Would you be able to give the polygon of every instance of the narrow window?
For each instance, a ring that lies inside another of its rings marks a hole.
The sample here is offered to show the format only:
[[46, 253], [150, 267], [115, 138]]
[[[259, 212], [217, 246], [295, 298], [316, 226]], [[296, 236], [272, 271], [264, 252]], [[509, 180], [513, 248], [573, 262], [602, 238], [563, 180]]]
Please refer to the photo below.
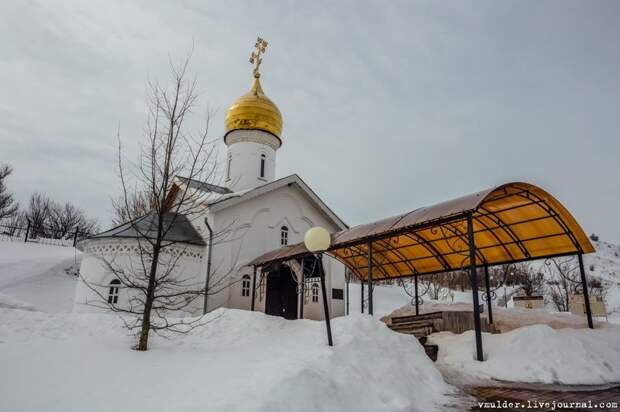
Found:
[[288, 245], [288, 237], [289, 231], [287, 226], [282, 226], [281, 229], [281, 246], [285, 246]]
[[309, 300], [310, 292], [310, 290], [306, 283], [304, 286], [304, 304], [308, 304]]
[[250, 296], [250, 276], [248, 275], [244, 275], [242, 278], [242, 296], [245, 297]]
[[266, 156], [265, 154], [261, 154], [260, 167], [260, 177], [263, 178], [265, 177], [265, 168]]
[[312, 286], [312, 302], [318, 302], [319, 292], [318, 284], [314, 283]]
[[119, 285], [121, 284], [119, 280], [118, 279], [114, 279], [110, 282], [109, 286], [108, 301], [109, 304], [117, 304], [119, 295]]
[[230, 171], [231, 167], [232, 155], [231, 153], [228, 153], [227, 163], [227, 167], [226, 178], [228, 181], [230, 178]]

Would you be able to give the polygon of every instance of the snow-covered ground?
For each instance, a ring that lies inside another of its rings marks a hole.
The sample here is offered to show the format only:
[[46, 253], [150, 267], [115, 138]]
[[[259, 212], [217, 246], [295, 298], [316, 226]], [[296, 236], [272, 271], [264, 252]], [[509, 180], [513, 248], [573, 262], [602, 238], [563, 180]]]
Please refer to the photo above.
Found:
[[[309, 320], [289, 321], [255, 312], [221, 309], [210, 314], [211, 323], [190, 334], [168, 340], [154, 337], [151, 350], [144, 353], [129, 350], [131, 342], [118, 319], [110, 315], [49, 314], [0, 308], [0, 349], [0, 397], [3, 407], [13, 411], [167, 411], [326, 411], [349, 410], [384, 411], [424, 411], [443, 410], [454, 390], [444, 380], [417, 342], [409, 336], [393, 333], [380, 322], [367, 316], [358, 315], [336, 319], [333, 323], [335, 347], [327, 347], [324, 323]], [[412, 390], [423, 381], [425, 390]]]
[[[137, 352], [130, 349], [134, 341], [122, 327], [122, 321], [112, 314], [72, 314], [70, 304], [76, 279], [64, 271], [79, 259], [72, 248], [5, 242], [0, 243], [0, 410], [15, 411], [171, 411], [327, 411], [350, 410], [373, 411], [441, 411], [455, 401], [456, 388], [446, 383], [417, 341], [412, 337], [393, 333], [378, 318], [356, 315], [335, 319], [332, 325], [335, 347], [327, 347], [324, 322], [305, 320], [290, 321], [254, 312], [221, 309], [208, 315], [210, 323], [188, 334], [165, 339], [153, 335], [149, 352]], [[424, 389], [413, 390], [423, 381]]]
[[440, 346], [437, 364], [442, 372], [456, 381], [469, 383], [482, 382], [486, 385], [491, 381], [498, 381], [574, 385], [599, 385], [620, 382], [620, 327], [606, 323], [597, 326], [596, 330], [582, 329], [554, 329], [547, 325], [535, 325], [522, 327], [502, 334], [483, 334], [484, 362], [476, 362], [474, 352], [474, 332], [470, 331], [457, 335], [447, 332], [443, 332], [431, 335], [430, 341]]
[[79, 265], [81, 254], [78, 250], [71, 247], [25, 243], [21, 241], [0, 241], [0, 307], [7, 306], [27, 308], [49, 312], [70, 312], [73, 307], [74, 294], [77, 277], [67, 273], [67, 269], [72, 269]]
[[[76, 278], [66, 270], [79, 263], [80, 255], [73, 248], [0, 241], [0, 409], [15, 411], [149, 410], [278, 411], [318, 410], [419, 411], [443, 410], [455, 400], [457, 389], [446, 382], [489, 384], [498, 381], [592, 385], [620, 381], [620, 328], [600, 321], [594, 331], [586, 330], [584, 317], [540, 311], [495, 308], [495, 321], [505, 333], [494, 335], [484, 334], [485, 363], [474, 361], [473, 332], [456, 335], [441, 332], [430, 338], [440, 346], [438, 364], [432, 364], [415, 338], [390, 331], [379, 319], [395, 310], [412, 311], [411, 300], [400, 287], [377, 286], [374, 294], [375, 318], [360, 315], [360, 285], [350, 284], [350, 316], [333, 320], [335, 348], [326, 346], [324, 323], [307, 320], [290, 321], [257, 313], [222, 309], [208, 315], [211, 322], [192, 333], [167, 339], [154, 336], [146, 354], [130, 350], [133, 340], [114, 315], [71, 313]], [[607, 277], [612, 288], [620, 265], [612, 248], [603, 254], [589, 257], [586, 264], [595, 266], [594, 276]], [[455, 292], [454, 303], [426, 301], [422, 310], [444, 309], [467, 310], [471, 305], [471, 293]]]
[[584, 262], [587, 275], [600, 279], [606, 287], [607, 291], [605, 298], [606, 305], [610, 322], [620, 324], [620, 246], [601, 241], [592, 242], [596, 250], [594, 254], [585, 255]]

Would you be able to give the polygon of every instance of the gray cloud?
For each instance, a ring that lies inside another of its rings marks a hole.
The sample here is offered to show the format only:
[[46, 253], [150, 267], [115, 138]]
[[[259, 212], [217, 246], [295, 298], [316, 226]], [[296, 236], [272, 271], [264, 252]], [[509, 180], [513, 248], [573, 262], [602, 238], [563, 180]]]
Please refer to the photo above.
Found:
[[3, 2], [0, 6], [1, 25], [0, 62], [0, 162], [9, 161], [16, 170], [10, 184], [23, 202], [32, 191], [44, 191], [56, 198], [71, 200], [105, 220], [110, 211], [108, 198], [118, 192], [114, 154], [117, 124], [132, 157], [142, 137], [146, 78], [166, 80], [169, 57], [182, 58], [194, 43], [192, 69], [198, 76], [204, 107], [198, 109], [196, 123], [207, 106], [218, 109], [212, 125], [213, 138], [222, 134], [226, 107], [249, 87], [251, 70], [246, 60], [257, 33], [271, 42], [263, 67], [263, 85], [268, 95], [278, 104], [285, 118], [284, 145], [278, 155], [278, 174], [299, 173], [349, 224], [361, 223], [512, 180], [535, 182], [559, 197], [589, 232], [597, 232], [605, 239], [620, 242], [620, 223], [613, 219], [620, 199], [618, 164], [620, 149], [616, 130], [620, 112], [619, 50], [618, 46], [620, 7], [617, 2], [512, 2], [504, 1], [452, 2], [212, 2], [188, 1], [89, 2], [67, 1]]

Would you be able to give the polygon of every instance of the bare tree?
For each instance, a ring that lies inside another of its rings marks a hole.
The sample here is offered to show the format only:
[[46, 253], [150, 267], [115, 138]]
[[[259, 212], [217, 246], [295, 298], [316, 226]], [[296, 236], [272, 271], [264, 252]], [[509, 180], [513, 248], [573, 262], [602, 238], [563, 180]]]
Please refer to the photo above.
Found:
[[50, 202], [48, 216], [46, 222], [50, 232], [50, 236], [56, 238], [63, 238], [67, 236], [72, 232], [78, 230], [82, 232], [90, 233], [95, 230], [97, 223], [96, 219], [89, 219], [81, 209], [68, 202], [63, 205], [55, 202]]
[[545, 262], [546, 271], [547, 287], [551, 301], [558, 311], [566, 312], [570, 310], [569, 303], [570, 296], [581, 291], [581, 284], [578, 264], [573, 256], [565, 258], [558, 258], [550, 259]]
[[3, 221], [4, 226], [2, 230], [2, 233], [9, 236], [23, 236], [22, 230], [23, 232], [27, 226], [27, 220], [24, 211], [19, 211], [19, 210], [8, 218]]
[[545, 282], [543, 273], [534, 269], [531, 264], [525, 262], [523, 263], [514, 264], [513, 279], [514, 284], [520, 285], [520, 289], [527, 297], [543, 293]]
[[604, 282], [597, 278], [590, 276], [588, 279], [588, 286], [591, 297], [592, 296], [599, 298], [603, 300], [606, 298], [610, 285]]
[[429, 299], [438, 300], [447, 298], [448, 292], [448, 283], [449, 279], [447, 275], [443, 273], [431, 274], [433, 275], [422, 276], [420, 279], [421, 289], [420, 296], [427, 295]]
[[8, 165], [2, 165], [0, 168], [0, 220], [7, 218], [9, 218], [17, 213], [19, 207], [17, 203], [14, 199], [12, 193], [8, 192], [8, 189], [6, 185], [6, 178], [12, 173], [13, 169]]
[[151, 210], [152, 201], [147, 190], [133, 190], [127, 193], [127, 200], [124, 194], [115, 199], [112, 199], [112, 207], [113, 209], [112, 224], [116, 226], [128, 222], [146, 214]]
[[[172, 86], [168, 89], [156, 83], [149, 83], [150, 95], [148, 102], [149, 115], [146, 130], [146, 143], [143, 147], [136, 165], [129, 171], [125, 165], [119, 133], [118, 166], [123, 195], [115, 204], [117, 222], [126, 221], [137, 234], [138, 256], [131, 265], [120, 266], [113, 260], [105, 260], [108, 270], [112, 272], [129, 297], [129, 305], [122, 306], [104, 296], [100, 285], [94, 285], [82, 275], [85, 284], [98, 295], [99, 301], [95, 306], [103, 307], [123, 315], [126, 327], [137, 332], [137, 350], [147, 350], [150, 332], [158, 333], [166, 331], [185, 332], [201, 324], [202, 320], [177, 316], [189, 308], [192, 303], [208, 294], [215, 294], [228, 285], [225, 276], [219, 276], [215, 282], [205, 286], [204, 278], [181, 279], [176, 270], [184, 248], [190, 247], [168, 236], [178, 222], [188, 222], [192, 217], [204, 212], [208, 203], [208, 193], [192, 187], [191, 182], [213, 182], [216, 174], [216, 144], [208, 140], [209, 115], [198, 133], [190, 133], [186, 124], [197, 102], [196, 81], [187, 78], [188, 57], [179, 67], [171, 64]], [[150, 209], [146, 216], [139, 217], [146, 209]], [[179, 176], [184, 177], [185, 184], [180, 184]]]
[[52, 201], [46, 195], [39, 193], [34, 193], [29, 200], [28, 208], [25, 213], [27, 219], [31, 226], [31, 237], [46, 236], [45, 226], [49, 219]]

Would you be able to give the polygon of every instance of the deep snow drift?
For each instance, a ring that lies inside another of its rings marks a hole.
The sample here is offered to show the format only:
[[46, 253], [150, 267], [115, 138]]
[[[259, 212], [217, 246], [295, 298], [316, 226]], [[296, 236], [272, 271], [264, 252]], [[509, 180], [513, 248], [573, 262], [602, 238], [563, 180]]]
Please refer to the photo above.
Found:
[[81, 252], [71, 247], [38, 244], [30, 242], [26, 243], [19, 241], [0, 241], [0, 307], [17, 307], [48, 312], [72, 312], [77, 277], [67, 273], [67, 269], [78, 267], [81, 256]]
[[[71, 314], [76, 277], [66, 273], [66, 269], [76, 264], [81, 256], [73, 248], [18, 242], [0, 242], [0, 404], [3, 411], [109, 411], [170, 411], [198, 410], [221, 411], [332, 411], [336, 410], [405, 411], [443, 410], [446, 403], [452, 403], [455, 389], [446, 383], [416, 340], [409, 336], [395, 334], [377, 319], [358, 315], [333, 321], [335, 348], [327, 347], [324, 323], [306, 320], [290, 321], [257, 313], [223, 309], [208, 315], [210, 323], [188, 335], [178, 335], [169, 340], [153, 336], [150, 351], [141, 353], [130, 349], [134, 341], [122, 327], [121, 319], [109, 314]], [[400, 304], [389, 303], [391, 299], [383, 299], [390, 310]]]
[[502, 334], [483, 334], [484, 362], [474, 361], [474, 332], [470, 331], [457, 335], [447, 332], [443, 332], [431, 335], [430, 341], [439, 345], [440, 349], [437, 365], [443, 372], [462, 381], [496, 380], [516, 382], [576, 385], [597, 385], [620, 382], [620, 327], [609, 324], [602, 324], [596, 330], [582, 329], [554, 329], [546, 325], [527, 326]]
[[152, 341], [152, 349], [144, 353], [129, 350], [131, 340], [113, 315], [50, 314], [12, 309], [0, 309], [0, 363], [3, 371], [0, 375], [0, 397], [3, 407], [12, 411], [107, 411], [111, 408], [118, 411], [197, 411], [325, 411], [348, 410], [381, 411], [424, 411], [441, 410], [453, 400], [447, 395], [454, 392], [428, 358], [417, 341], [411, 337], [394, 333], [378, 320], [359, 315], [336, 319], [333, 323], [335, 347], [327, 347], [324, 323], [307, 320], [290, 321], [254, 312], [221, 309], [210, 314], [211, 322], [198, 331], [169, 340], [155, 337]]
[[[133, 342], [114, 315], [70, 313], [76, 279], [64, 271], [80, 258], [73, 248], [0, 241], [0, 396], [2, 408], [13, 411], [152, 410], [224, 410], [228, 411], [283, 410], [353, 410], [384, 411], [446, 410], [446, 405], [462, 401], [440, 375], [439, 370], [452, 379], [456, 375], [465, 383], [483, 382], [486, 386], [495, 380], [586, 385], [620, 381], [620, 329], [603, 323], [594, 331], [583, 329], [585, 318], [534, 311], [495, 309], [498, 317], [514, 331], [498, 335], [483, 335], [487, 362], [479, 363], [473, 360], [474, 345], [472, 332], [461, 335], [437, 334], [432, 337], [440, 346], [438, 363], [433, 365], [414, 338], [392, 332], [377, 319], [404, 305], [409, 305], [410, 299], [400, 287], [375, 287], [375, 319], [359, 315], [359, 285], [351, 284], [351, 316], [333, 320], [335, 348], [326, 347], [324, 323], [306, 320], [290, 321], [247, 311], [221, 310], [209, 315], [212, 322], [189, 335], [177, 336], [170, 340], [153, 337], [151, 351], [140, 353], [129, 349]], [[607, 265], [598, 262], [595, 268], [608, 270], [611, 281], [615, 275], [613, 250]], [[550, 317], [558, 318], [550, 323], [556, 330], [543, 326], [517, 327], [536, 321], [550, 322]], [[457, 293], [456, 300], [466, 300], [471, 295]], [[423, 307], [430, 308], [437, 303], [426, 302]]]

